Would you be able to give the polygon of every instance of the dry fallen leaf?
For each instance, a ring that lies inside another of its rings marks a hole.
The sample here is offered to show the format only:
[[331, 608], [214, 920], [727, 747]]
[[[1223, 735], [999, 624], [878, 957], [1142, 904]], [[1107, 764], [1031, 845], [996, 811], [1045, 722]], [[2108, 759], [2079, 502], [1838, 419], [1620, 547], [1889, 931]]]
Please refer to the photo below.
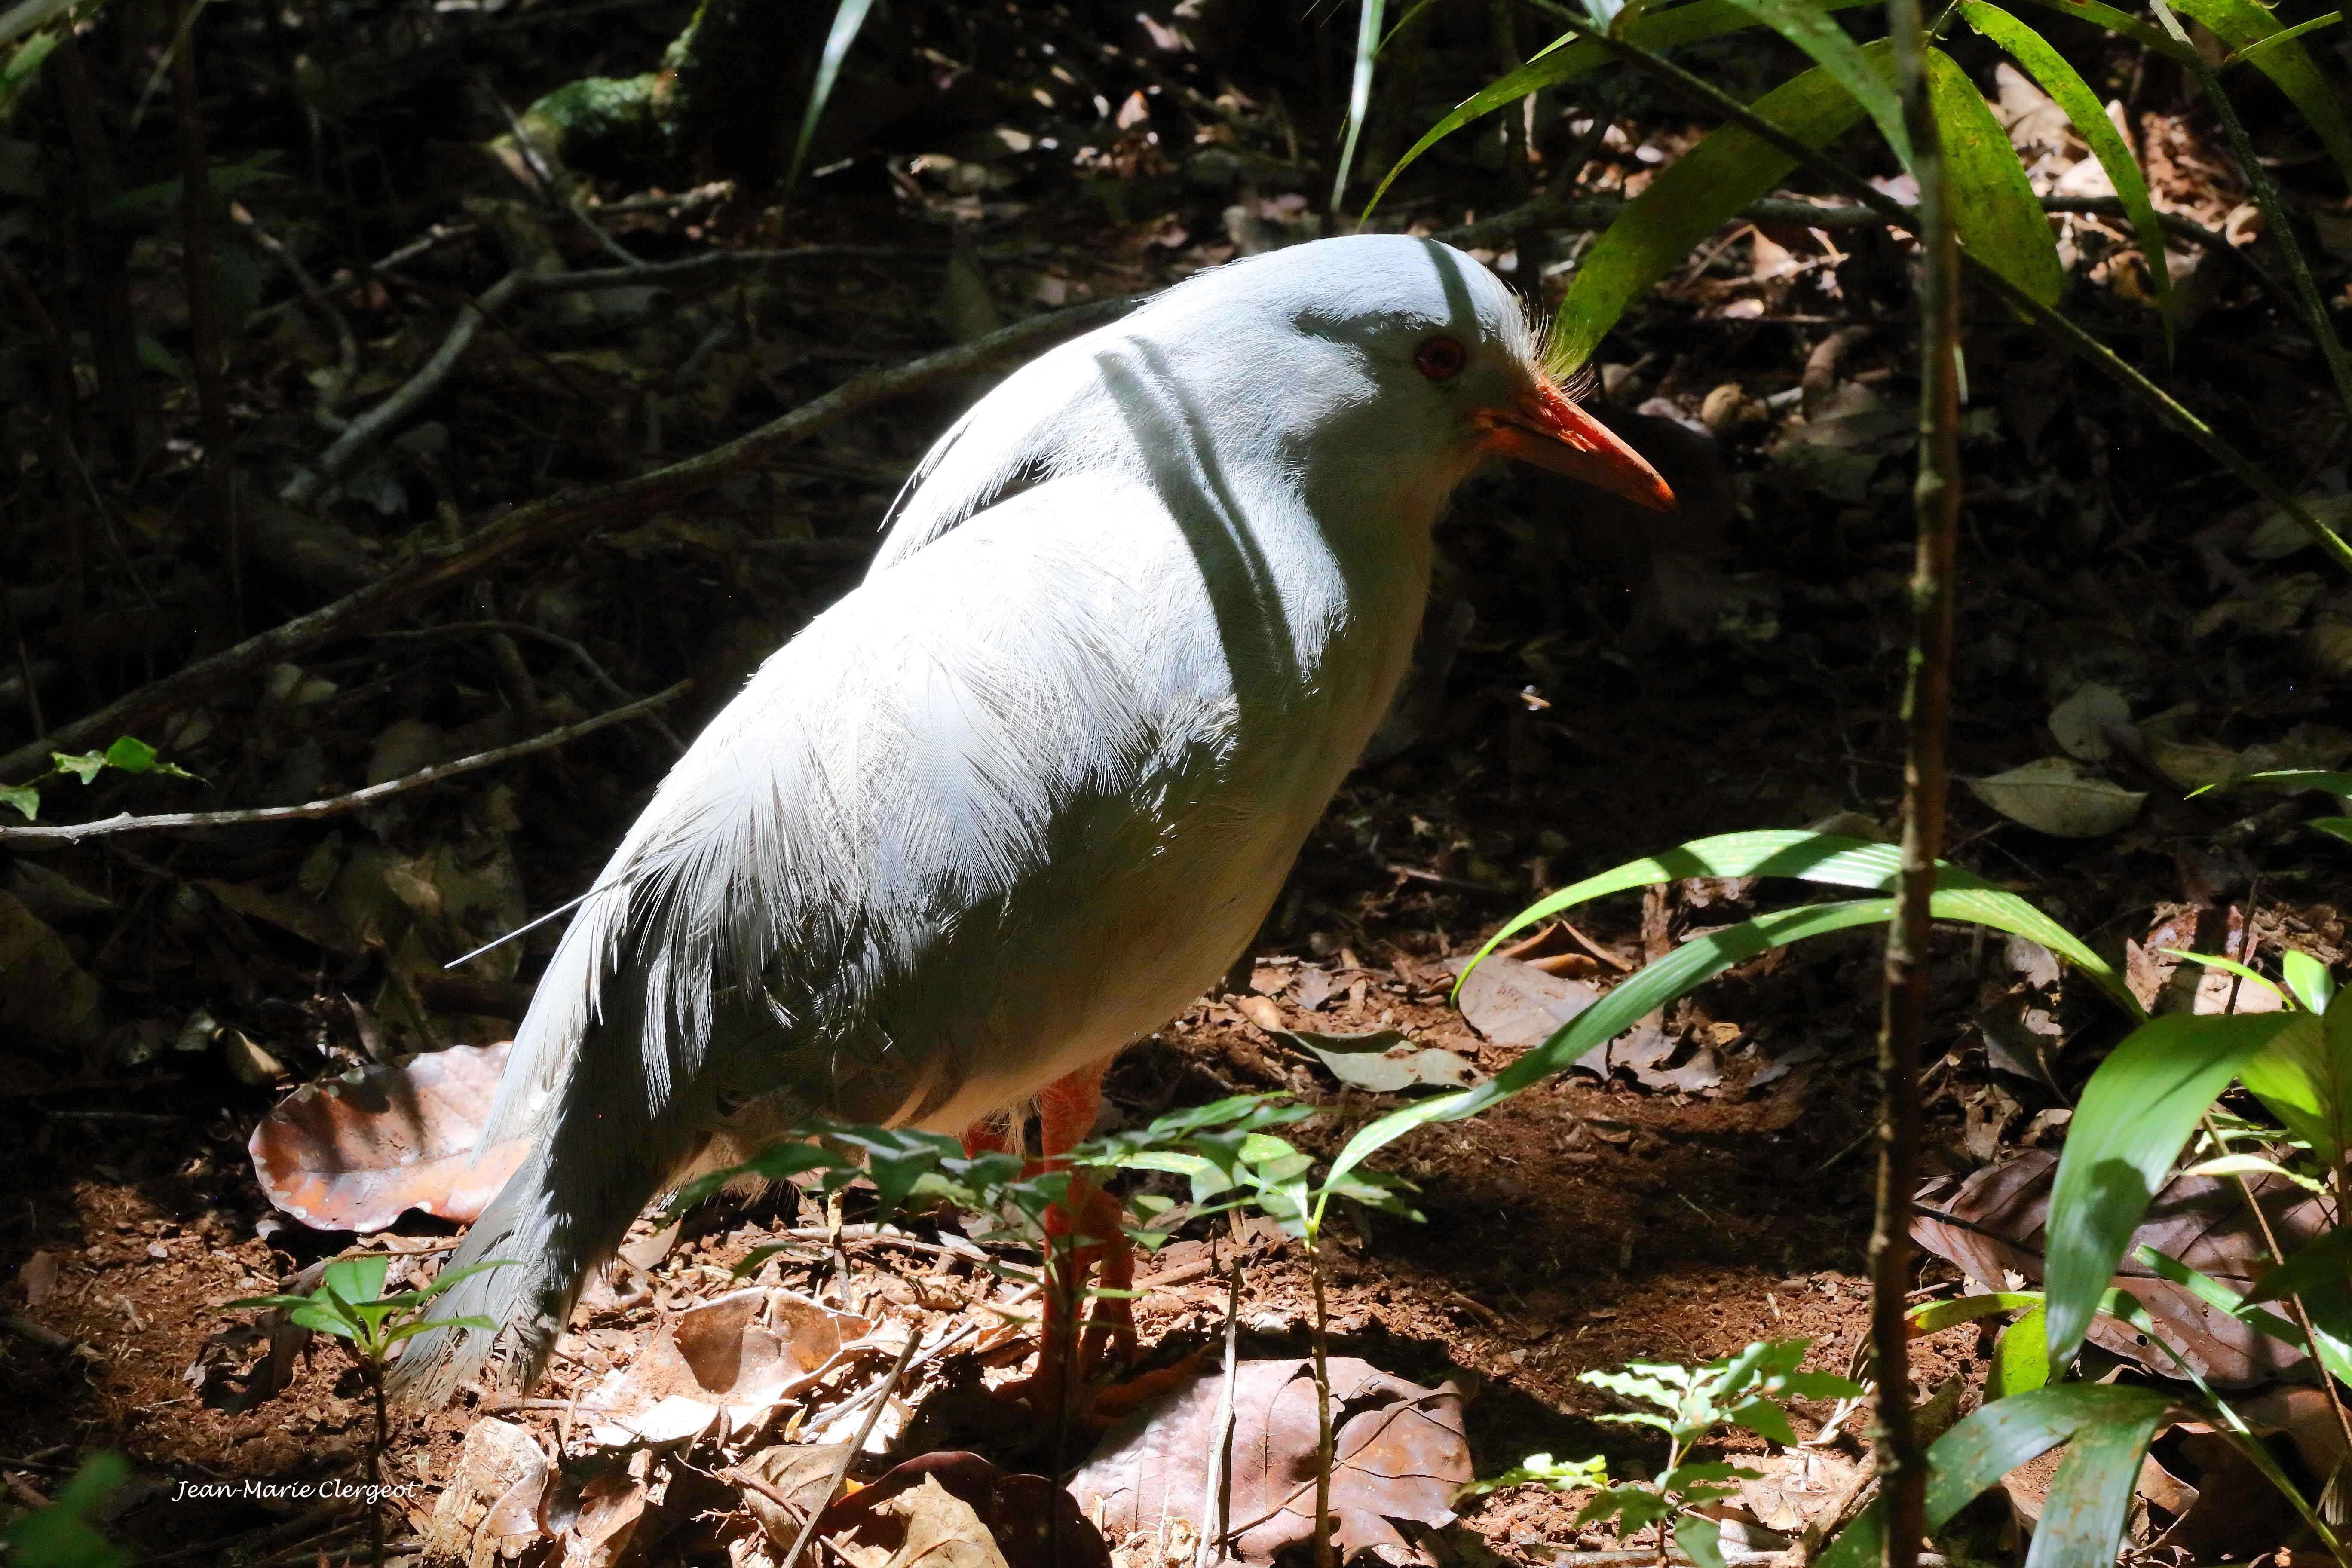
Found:
[[[1368, 1547], [1409, 1552], [1392, 1519], [1440, 1527], [1453, 1521], [1450, 1500], [1473, 1476], [1459, 1394], [1451, 1383], [1429, 1389], [1397, 1379], [1356, 1358], [1332, 1358], [1329, 1363], [1337, 1460], [1331, 1476], [1330, 1500], [1342, 1559]], [[1243, 1362], [1236, 1369], [1231, 1500], [1232, 1550], [1245, 1562], [1265, 1563], [1286, 1546], [1312, 1539], [1318, 1426], [1311, 1368], [1304, 1359]], [[1109, 1533], [1154, 1532], [1179, 1520], [1196, 1527], [1223, 1373], [1197, 1377], [1139, 1410], [1106, 1436], [1069, 1487], [1082, 1508]]]
[[538, 1505], [552, 1468], [545, 1454], [523, 1427], [486, 1416], [467, 1430], [455, 1474], [438, 1498], [425, 1535], [424, 1556], [427, 1562], [467, 1564], [467, 1568], [488, 1568], [543, 1538], [538, 1523]]
[[580, 1493], [577, 1511], [563, 1536], [560, 1561], [563, 1568], [615, 1568], [623, 1561], [647, 1513], [647, 1484], [625, 1473], [601, 1475], [587, 1482]]
[[[1600, 999], [1602, 991], [1591, 984], [1556, 977], [1524, 963], [1496, 954], [1486, 958], [1463, 979], [1457, 1002], [1465, 1020], [1490, 1042], [1499, 1046], [1529, 1047], [1538, 1044]], [[1455, 971], [1467, 959], [1455, 961]]]
[[96, 1043], [104, 1025], [100, 984], [80, 967], [59, 935], [11, 894], [0, 891], [0, 1037], [12, 1037], [44, 1047], [81, 1047]]
[[278, 1207], [317, 1230], [382, 1230], [410, 1207], [457, 1222], [474, 1220], [518, 1164], [527, 1148], [519, 1139], [474, 1158], [473, 1150], [506, 1061], [507, 1044], [424, 1053], [399, 1066], [360, 1068], [296, 1090], [263, 1118], [247, 1142], [261, 1189]]
[[789, 1290], [752, 1288], [730, 1293], [684, 1312], [625, 1367], [607, 1373], [585, 1402], [600, 1413], [591, 1438], [601, 1447], [618, 1448], [643, 1442], [676, 1442], [719, 1427], [721, 1436], [739, 1437], [763, 1426], [782, 1404], [813, 1384], [845, 1348], [869, 1332], [869, 1320], [839, 1311]]
[[1269, 1031], [1304, 1048], [1344, 1084], [1376, 1093], [1393, 1093], [1414, 1088], [1462, 1088], [1478, 1081], [1482, 1075], [1460, 1054], [1439, 1047], [1415, 1047], [1408, 1037], [1391, 1028], [1358, 1035], [1336, 1035], [1283, 1029]]
[[[906, 1500], [925, 1488], [937, 1489], [971, 1511], [1006, 1568], [1110, 1568], [1110, 1553], [1100, 1531], [1087, 1520], [1070, 1493], [1042, 1475], [1007, 1472], [979, 1455], [954, 1449], [919, 1455], [898, 1465], [873, 1484], [832, 1504], [819, 1521], [819, 1531], [854, 1561], [869, 1558], [877, 1568], [912, 1568], [917, 1533]], [[955, 1517], [928, 1496], [917, 1507], [923, 1515]]]
[[760, 1483], [759, 1488], [744, 1488], [740, 1499], [772, 1544], [788, 1550], [811, 1515], [822, 1510], [828, 1503], [848, 1445], [780, 1444], [762, 1449], [735, 1468]]
[[[1924, 1214], [1914, 1219], [1914, 1238], [1990, 1289], [2006, 1289], [2004, 1274], [2016, 1274], [2038, 1289], [2042, 1277], [2043, 1233], [2056, 1155], [2033, 1150], [2003, 1165], [1981, 1169], [1958, 1183], [1944, 1177], [1920, 1190], [1923, 1209], [1948, 1214], [1976, 1228], [1964, 1230]], [[2205, 1378], [2221, 1387], [2241, 1388], [2298, 1373], [2303, 1352], [2258, 1332], [2180, 1287], [2150, 1276], [2128, 1254], [2115, 1284], [2139, 1300], [2168, 1342]], [[2242, 1293], [2252, 1289], [2257, 1262], [2269, 1254], [2234, 1184], [2212, 1177], [2178, 1176], [2160, 1190], [2134, 1237]], [[2276, 1177], [2258, 1175], [2250, 1182], [2283, 1247], [2292, 1253], [2327, 1226], [2319, 1204]], [[2103, 1315], [2095, 1320], [2088, 1338], [2105, 1349], [2168, 1376], [2177, 1373], [2165, 1352], [2147, 1346], [2129, 1325]]]
[[1991, 809], [2024, 826], [2054, 837], [2094, 837], [2117, 831], [2136, 817], [2146, 794], [2131, 792], [2087, 772], [2071, 757], [2043, 758], [1987, 778], [1968, 781], [1969, 790]]

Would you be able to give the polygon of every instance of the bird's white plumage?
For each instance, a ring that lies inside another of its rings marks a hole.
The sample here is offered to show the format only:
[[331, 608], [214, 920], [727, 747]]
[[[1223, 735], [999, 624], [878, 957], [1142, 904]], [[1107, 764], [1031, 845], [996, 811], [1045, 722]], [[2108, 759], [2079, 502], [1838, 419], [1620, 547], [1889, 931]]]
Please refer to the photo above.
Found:
[[[1469, 258], [1431, 242], [1369, 236], [1299, 247], [1211, 272], [1017, 372], [963, 417], [927, 457], [865, 582], [772, 657], [667, 777], [563, 937], [518, 1037], [490, 1135], [533, 1138], [537, 1149], [469, 1236], [458, 1260], [519, 1258], [457, 1287], [449, 1307], [509, 1324], [523, 1368], [535, 1369], [583, 1279], [657, 1189], [813, 1113], [955, 1130], [1161, 1025], [1220, 974], [1261, 921], [1303, 839], [1385, 710], [1409, 657], [1427, 587], [1430, 524], [1478, 455], [1464, 408], [1531, 374], [1535, 344], [1515, 300]], [[493, 1336], [477, 1331], [425, 1341], [402, 1362], [405, 1383], [429, 1394], [479, 1369]], [[1436, 331], [1472, 345], [1473, 372], [1443, 387], [1412, 372], [1412, 349]]]

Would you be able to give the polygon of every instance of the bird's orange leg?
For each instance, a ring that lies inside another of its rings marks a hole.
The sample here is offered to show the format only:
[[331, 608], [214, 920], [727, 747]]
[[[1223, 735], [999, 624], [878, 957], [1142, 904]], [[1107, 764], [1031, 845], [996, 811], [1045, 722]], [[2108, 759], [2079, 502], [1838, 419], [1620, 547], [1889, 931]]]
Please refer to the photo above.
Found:
[[[1047, 1215], [1046, 1226], [1049, 1247], [1066, 1236], [1074, 1241], [1066, 1257], [1061, 1306], [1065, 1322], [1057, 1326], [1050, 1295], [1045, 1324], [1046, 1353], [1061, 1351], [1072, 1373], [1082, 1376], [1093, 1370], [1114, 1342], [1123, 1353], [1134, 1350], [1135, 1331], [1129, 1298], [1123, 1295], [1098, 1296], [1079, 1343], [1056, 1346], [1055, 1329], [1066, 1340], [1077, 1318], [1077, 1305], [1089, 1273], [1099, 1267], [1101, 1289], [1122, 1292], [1133, 1287], [1134, 1253], [1122, 1227], [1123, 1207], [1115, 1197], [1082, 1176], [1072, 1175], [1066, 1207], [1058, 1205]], [[1101, 1084], [1108, 1065], [1108, 1058], [1049, 1084], [1040, 1094], [1041, 1153], [1045, 1169], [1058, 1169], [1068, 1152], [1090, 1134], [1101, 1107]]]
[[[1036, 1374], [1015, 1389], [1039, 1410], [1059, 1410], [1066, 1395], [1095, 1368], [1111, 1342], [1131, 1351], [1135, 1331], [1129, 1300], [1124, 1295], [1101, 1298], [1080, 1334], [1080, 1307], [1089, 1274], [1099, 1268], [1102, 1288], [1123, 1292], [1133, 1286], [1133, 1254], [1122, 1227], [1122, 1207], [1115, 1197], [1081, 1176], [1073, 1176], [1065, 1202], [1049, 1207], [1045, 1222], [1048, 1257], [1056, 1263], [1042, 1303], [1040, 1359]], [[1107, 1059], [1051, 1082], [1040, 1094], [1040, 1157], [1028, 1164], [1028, 1174], [1063, 1168], [1069, 1151], [1089, 1135], [1099, 1112]], [[967, 1154], [1007, 1150], [1014, 1141], [997, 1129], [977, 1122], [961, 1134]]]

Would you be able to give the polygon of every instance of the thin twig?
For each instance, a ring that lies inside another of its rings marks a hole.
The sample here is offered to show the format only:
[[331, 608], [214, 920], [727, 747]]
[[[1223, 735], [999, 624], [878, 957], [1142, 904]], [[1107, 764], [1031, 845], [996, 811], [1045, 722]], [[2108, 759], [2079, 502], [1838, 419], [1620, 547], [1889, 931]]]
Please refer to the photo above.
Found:
[[1211, 1446], [1200, 1507], [1200, 1536], [1194, 1547], [1193, 1568], [1205, 1568], [1225, 1553], [1231, 1521], [1231, 1465], [1236, 1408], [1238, 1301], [1244, 1270], [1238, 1259], [1230, 1268], [1221, 1389], [1211, 1428]]
[[719, 251], [675, 261], [646, 263], [629, 267], [530, 274], [523, 287], [535, 293], [656, 286], [728, 276], [737, 271], [763, 266], [802, 264], [846, 260], [928, 261], [947, 265], [955, 252], [939, 247], [838, 245], [772, 249], [740, 249]]
[[1117, 319], [1141, 301], [1123, 297], [1030, 317], [981, 339], [863, 374], [740, 437], [691, 458], [602, 486], [526, 502], [477, 529], [463, 541], [421, 551], [344, 598], [191, 664], [0, 758], [0, 780], [25, 775], [47, 766], [49, 751], [88, 749], [184, 708], [271, 667], [404, 610], [449, 586], [472, 580], [509, 557], [691, 496], [759, 467], [815, 433], [945, 381], [990, 371], [1061, 339]]
[[879, 1386], [879, 1392], [853, 1439], [845, 1447], [823, 1493], [778, 1568], [794, 1568], [813, 1536], [827, 1502], [841, 1484], [856, 1455], [861, 1452], [897, 1384], [913, 1359], [921, 1336], [918, 1326], [910, 1322], [907, 1326], [908, 1339], [899, 1357]]
[[279, 491], [281, 500], [305, 507], [317, 500], [381, 439], [434, 394], [452, 372], [486, 317], [494, 313], [517, 293], [522, 274], [510, 272], [482, 295], [478, 302], [463, 303], [441, 344], [408, 381], [367, 413], [352, 421], [313, 467], [299, 474]]
[[686, 692], [693, 684], [689, 679], [637, 701], [516, 743], [437, 764], [348, 794], [294, 805], [212, 812], [117, 816], [87, 823], [0, 826], [0, 845], [28, 847], [71, 844], [85, 838], [136, 832], [217, 827], [315, 818], [340, 815], [460, 773], [538, 752], [641, 714]]
[[338, 361], [331, 381], [321, 390], [314, 417], [338, 433], [349, 424], [336, 413], [336, 406], [358, 372], [357, 341], [344, 314], [289, 247], [261, 226], [239, 203], [230, 203], [229, 214], [260, 247], [279, 262], [295, 282], [303, 300], [321, 317], [336, 339]]

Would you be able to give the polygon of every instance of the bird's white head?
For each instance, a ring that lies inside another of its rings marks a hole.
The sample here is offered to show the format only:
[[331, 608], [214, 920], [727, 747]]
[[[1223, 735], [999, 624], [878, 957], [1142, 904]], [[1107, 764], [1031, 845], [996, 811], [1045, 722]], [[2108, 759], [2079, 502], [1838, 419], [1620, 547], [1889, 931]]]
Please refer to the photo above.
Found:
[[1016, 373], [972, 410], [929, 455], [897, 514], [876, 570], [886, 568], [1029, 478], [1137, 468], [1161, 495], [1190, 494], [1225, 510], [1219, 500], [1274, 481], [1297, 490], [1318, 514], [1426, 525], [1459, 480], [1491, 454], [1521, 459], [1661, 510], [1675, 505], [1670, 489], [1641, 456], [1575, 403], [1544, 359], [1541, 335], [1513, 292], [1474, 258], [1438, 241], [1370, 234], [1327, 239], [1235, 262], [1189, 279], [1119, 322], [1066, 344]]
[[1658, 510], [1673, 510], [1673, 493], [1644, 459], [1579, 405], [1544, 359], [1542, 334], [1516, 294], [1473, 258], [1438, 241], [1397, 236], [1366, 235], [1335, 238], [1270, 253], [1200, 276], [1155, 302], [1137, 321], [1197, 347], [1202, 371], [1229, 388], [1241, 421], [1273, 437], [1306, 440], [1349, 461], [1423, 468], [1442, 476], [1446, 489], [1489, 454], [1521, 459]]

